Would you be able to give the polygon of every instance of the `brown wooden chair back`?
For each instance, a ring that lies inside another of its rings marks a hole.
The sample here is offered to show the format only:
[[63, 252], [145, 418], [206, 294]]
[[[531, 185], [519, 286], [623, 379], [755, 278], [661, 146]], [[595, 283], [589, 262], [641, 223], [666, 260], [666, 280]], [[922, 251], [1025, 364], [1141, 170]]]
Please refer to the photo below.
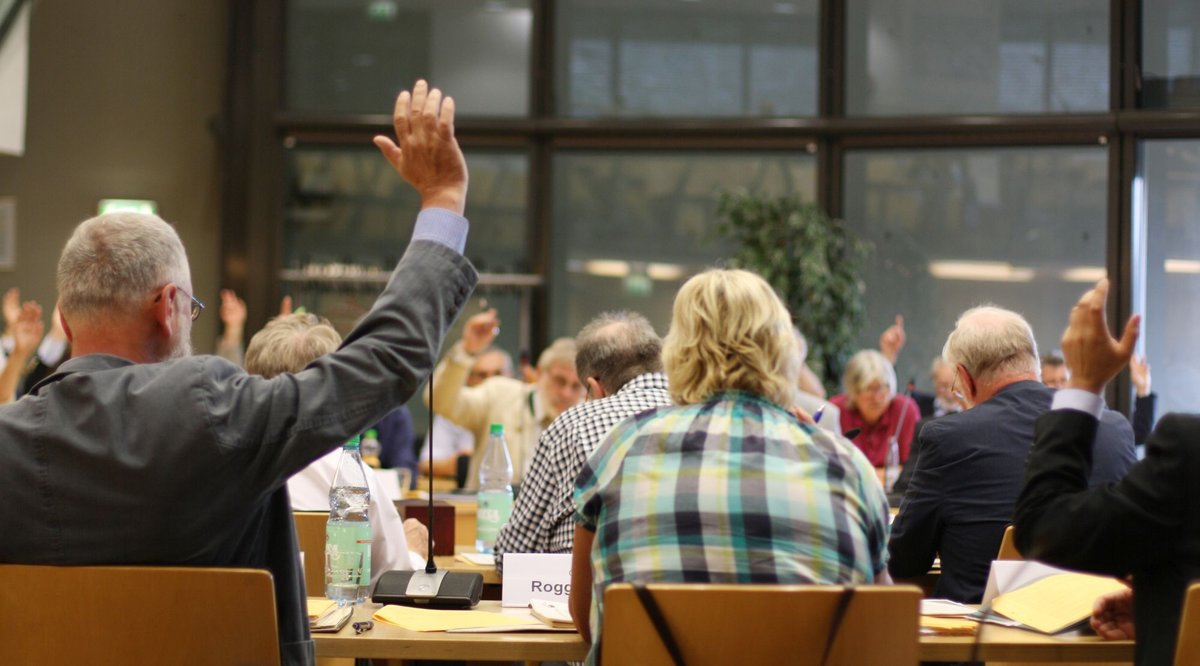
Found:
[[240, 664], [279, 665], [280, 659], [273, 579], [267, 570], [211, 568], [0, 565], [0, 617], [4, 625], [0, 642], [0, 664], [35, 664], [57, 666], [88, 664], [190, 664], [199, 666]]
[[1024, 558], [1015, 546], [1013, 534], [1014, 526], [1008, 525], [1004, 532], [998, 554], [996, 560], [1023, 560]]
[[[842, 586], [810, 585], [734, 585], [652, 584], [645, 587], [652, 594], [674, 636], [687, 666], [787, 663], [798, 666], [819, 666], [842, 591]], [[830, 650], [827, 666], [860, 666], [878, 664], [915, 666], [918, 662], [918, 636], [920, 589], [909, 585], [866, 585], [856, 587]], [[605, 589], [601, 657], [604, 664], [671, 665], [672, 659], [630, 584], [615, 584]]]
[[324, 561], [326, 534], [326, 524], [329, 516], [328, 512], [309, 512], [293, 511], [299, 550], [304, 554], [303, 563], [305, 582], [308, 596], [322, 598], [325, 594]]
[[1187, 590], [1180, 626], [1175, 659], [1175, 666], [1193, 666], [1200, 663], [1200, 583], [1193, 583]]

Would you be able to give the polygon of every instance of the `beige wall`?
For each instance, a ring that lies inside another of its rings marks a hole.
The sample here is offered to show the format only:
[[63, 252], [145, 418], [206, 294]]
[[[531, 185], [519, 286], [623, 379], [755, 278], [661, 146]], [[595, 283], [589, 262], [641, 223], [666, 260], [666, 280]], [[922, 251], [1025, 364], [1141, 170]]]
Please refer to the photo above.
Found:
[[29, 80], [25, 156], [0, 156], [0, 195], [17, 197], [17, 269], [0, 272], [0, 289], [18, 285], [25, 297], [37, 299], [48, 311], [55, 299], [54, 270], [60, 248], [75, 224], [95, 214], [98, 200], [108, 197], [156, 199], [162, 217], [176, 226], [188, 250], [196, 295], [210, 306], [195, 326], [196, 351], [212, 352], [217, 323], [220, 215], [220, 197], [217, 141], [209, 126], [221, 111], [227, 34], [227, 3], [211, 0], [156, 0], [149, 2], [43, 0], [34, 3], [30, 31]]

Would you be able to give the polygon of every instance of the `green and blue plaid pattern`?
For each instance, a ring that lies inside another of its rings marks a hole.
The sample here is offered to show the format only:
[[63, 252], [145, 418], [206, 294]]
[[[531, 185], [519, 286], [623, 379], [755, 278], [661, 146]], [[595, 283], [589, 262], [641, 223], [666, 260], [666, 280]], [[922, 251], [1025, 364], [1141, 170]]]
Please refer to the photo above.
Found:
[[657, 408], [621, 422], [586, 462], [575, 483], [576, 521], [596, 533], [592, 554], [594, 581], [592, 618], [594, 645], [598, 645], [603, 588], [617, 582], [776, 583], [870, 583], [887, 567], [888, 502], [872, 466], [855, 446], [800, 422], [776, 404], [746, 392], [724, 392], [696, 405]]

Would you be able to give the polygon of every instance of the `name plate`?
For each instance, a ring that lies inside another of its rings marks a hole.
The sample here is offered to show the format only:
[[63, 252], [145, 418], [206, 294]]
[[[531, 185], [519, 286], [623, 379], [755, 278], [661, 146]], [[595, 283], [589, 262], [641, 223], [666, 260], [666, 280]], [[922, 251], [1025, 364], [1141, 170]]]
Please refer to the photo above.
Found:
[[531, 598], [567, 602], [571, 587], [571, 554], [536, 554], [504, 553], [503, 558], [502, 607], [527, 607]]

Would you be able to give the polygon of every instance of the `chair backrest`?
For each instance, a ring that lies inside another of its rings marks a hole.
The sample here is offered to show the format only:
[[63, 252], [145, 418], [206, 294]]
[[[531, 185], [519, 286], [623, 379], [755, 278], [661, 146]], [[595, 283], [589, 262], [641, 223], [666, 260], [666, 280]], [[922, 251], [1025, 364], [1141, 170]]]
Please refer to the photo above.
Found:
[[1013, 534], [1013, 525], [1008, 525], [1004, 532], [998, 554], [996, 560], [1023, 560], [1024, 558], [1015, 546]]
[[1175, 658], [1175, 666], [1193, 666], [1200, 663], [1200, 583], [1194, 583], [1187, 589], [1181, 620]]
[[325, 595], [324, 561], [326, 534], [326, 525], [328, 518], [328, 512], [310, 512], [294, 511], [293, 516], [296, 529], [299, 551], [304, 554], [303, 564], [306, 587], [308, 596], [319, 597]]
[[273, 580], [267, 570], [170, 567], [134, 567], [0, 565], [0, 610], [4, 638], [0, 642], [0, 664], [76, 665], [88, 663], [225, 665], [230, 664], [279, 664], [280, 658]]
[[[687, 666], [745, 663], [786, 663], [799, 666], [820, 665], [836, 609], [844, 587], [820, 585], [743, 585], [647, 584], [675, 638]], [[879, 664], [915, 666], [918, 662], [918, 636], [920, 589], [909, 585], [866, 585], [856, 587], [830, 650], [827, 666], [857, 666]], [[671, 658], [630, 584], [614, 584], [605, 589], [601, 657], [604, 664], [671, 665]]]

